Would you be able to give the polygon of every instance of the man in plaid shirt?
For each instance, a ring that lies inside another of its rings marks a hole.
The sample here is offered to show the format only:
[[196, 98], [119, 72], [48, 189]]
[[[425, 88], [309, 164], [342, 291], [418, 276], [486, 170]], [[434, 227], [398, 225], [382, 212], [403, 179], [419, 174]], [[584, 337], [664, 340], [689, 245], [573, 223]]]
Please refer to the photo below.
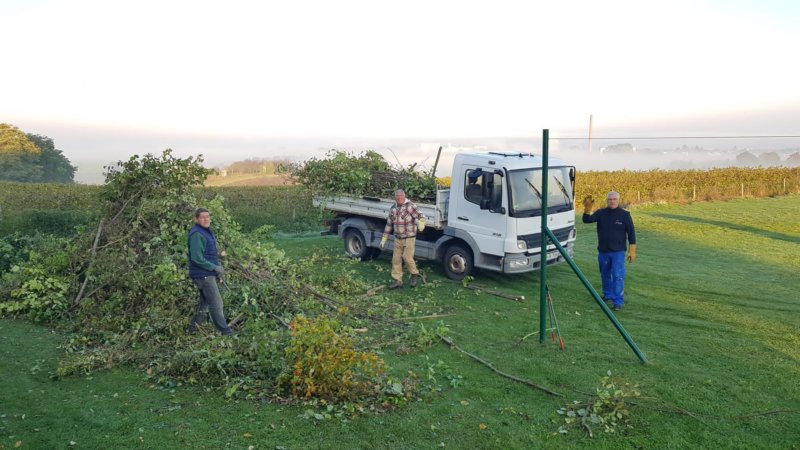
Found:
[[425, 216], [421, 214], [414, 203], [406, 199], [404, 190], [396, 190], [395, 195], [396, 204], [391, 207], [380, 245], [381, 249], [385, 248], [389, 236], [394, 230], [394, 241], [391, 276], [396, 282], [388, 288], [395, 289], [403, 287], [403, 279], [402, 262], [405, 262], [411, 275], [410, 284], [414, 288], [418, 283], [419, 273], [413, 258], [415, 249], [417, 231], [423, 231], [426, 222]]

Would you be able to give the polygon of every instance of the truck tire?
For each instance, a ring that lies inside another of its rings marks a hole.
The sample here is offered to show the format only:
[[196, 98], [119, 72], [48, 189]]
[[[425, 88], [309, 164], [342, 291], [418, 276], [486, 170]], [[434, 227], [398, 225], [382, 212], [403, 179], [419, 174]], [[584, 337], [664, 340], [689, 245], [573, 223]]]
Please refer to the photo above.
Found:
[[366, 241], [362, 233], [356, 229], [348, 229], [344, 236], [344, 247], [345, 251], [350, 257], [359, 259], [365, 261], [372, 259], [375, 252], [371, 248], [366, 245]]
[[473, 272], [473, 258], [471, 250], [459, 244], [454, 244], [448, 248], [444, 255], [443, 262], [444, 270], [447, 277], [453, 280], [460, 281]]

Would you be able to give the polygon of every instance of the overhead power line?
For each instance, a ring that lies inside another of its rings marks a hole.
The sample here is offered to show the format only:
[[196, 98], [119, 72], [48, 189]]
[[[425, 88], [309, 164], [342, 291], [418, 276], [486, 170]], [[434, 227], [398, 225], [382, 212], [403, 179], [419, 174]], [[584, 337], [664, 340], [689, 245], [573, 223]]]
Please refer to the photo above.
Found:
[[[593, 140], [634, 140], [657, 139], [745, 139], [768, 138], [800, 138], [800, 135], [742, 135], [740, 136], [664, 136], [642, 137], [592, 137]], [[550, 140], [588, 140], [591, 138], [585, 137], [550, 137]]]

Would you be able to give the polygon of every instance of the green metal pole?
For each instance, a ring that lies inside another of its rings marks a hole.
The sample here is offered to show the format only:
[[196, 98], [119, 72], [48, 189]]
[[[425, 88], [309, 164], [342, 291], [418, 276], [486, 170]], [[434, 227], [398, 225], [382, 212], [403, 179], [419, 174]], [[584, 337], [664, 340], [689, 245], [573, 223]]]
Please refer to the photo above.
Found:
[[546, 323], [546, 303], [547, 279], [546, 275], [547, 261], [547, 236], [545, 232], [547, 228], [547, 204], [548, 192], [547, 187], [548, 171], [549, 149], [549, 129], [543, 129], [543, 135], [542, 148], [543, 152], [542, 171], [541, 225], [540, 254], [540, 324], [539, 330], [540, 344], [545, 343]]
[[558, 250], [565, 259], [605, 314], [613, 324], [617, 330], [623, 337], [629, 346], [637, 356], [641, 362], [646, 363], [647, 359], [621, 324], [586, 278], [549, 228], [544, 228], [543, 234], [547, 234]]

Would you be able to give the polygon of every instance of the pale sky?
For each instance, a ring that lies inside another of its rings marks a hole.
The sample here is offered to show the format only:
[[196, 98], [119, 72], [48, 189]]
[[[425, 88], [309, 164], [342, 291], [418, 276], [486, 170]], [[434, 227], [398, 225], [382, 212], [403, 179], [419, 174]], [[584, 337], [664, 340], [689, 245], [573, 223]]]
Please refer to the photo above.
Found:
[[[93, 1], [1, 0], [0, 5], [0, 41], [2, 45], [0, 120], [30, 132], [50, 136], [69, 158], [85, 159], [96, 151], [97, 136], [171, 136], [219, 142], [250, 142], [265, 139], [316, 139], [320, 146], [346, 138], [439, 140], [487, 136], [540, 136], [542, 128], [551, 128], [551, 136], [584, 134], [592, 113], [597, 133], [800, 134], [800, 2], [791, 0], [715, 1], [392, 1]], [[105, 148], [126, 146], [105, 140]], [[164, 148], [137, 150], [158, 152]]]

